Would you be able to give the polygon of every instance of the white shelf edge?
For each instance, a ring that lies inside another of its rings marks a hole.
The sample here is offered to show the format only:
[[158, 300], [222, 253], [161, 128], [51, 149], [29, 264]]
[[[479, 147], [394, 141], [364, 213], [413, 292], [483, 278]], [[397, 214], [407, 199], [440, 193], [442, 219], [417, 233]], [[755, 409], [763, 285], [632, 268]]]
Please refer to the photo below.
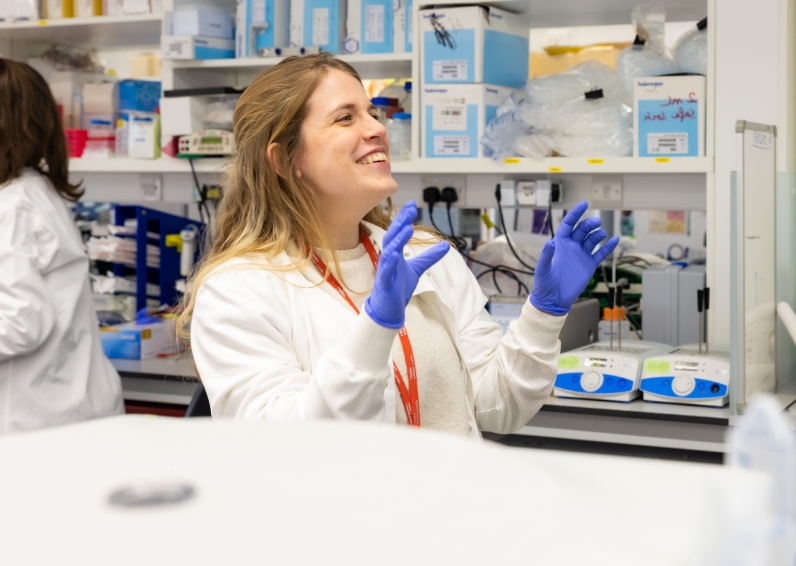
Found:
[[145, 22], [160, 22], [162, 19], [162, 14], [141, 14], [137, 15], [115, 16], [100, 16], [76, 18], [65, 18], [43, 19], [32, 21], [23, 21], [11, 23], [0, 23], [0, 34], [4, 31], [14, 31], [28, 29], [39, 29], [43, 27], [72, 27], [95, 26], [112, 25], [122, 23]]
[[[171, 60], [174, 69], [219, 69], [264, 68], [274, 66], [286, 58], [284, 57], [252, 57], [248, 58], [215, 59], [205, 60]], [[336, 57], [352, 65], [366, 63], [406, 62], [411, 65], [412, 53], [388, 53], [386, 54], [370, 54], [336, 55]]]
[[542, 159], [533, 159], [519, 158], [496, 161], [486, 158], [424, 158], [413, 160], [393, 162], [392, 173], [452, 173], [475, 174], [653, 174], [691, 173], [709, 173], [713, 171], [714, 161], [712, 157], [689, 157], [671, 158], [665, 162], [656, 161], [656, 158], [642, 157], [608, 157], [604, 158], [568, 157], [553, 157]]
[[[191, 169], [188, 160], [168, 157], [164, 157], [157, 159], [113, 158], [82, 158], [70, 159], [69, 166], [70, 173], [190, 173]], [[198, 159], [194, 161], [196, 172], [207, 173], [223, 173], [227, 160], [221, 159]]]
[[[713, 172], [713, 157], [693, 157], [671, 158], [669, 162], [656, 162], [655, 158], [616, 157], [612, 158], [574, 158], [554, 157], [536, 160], [522, 158], [513, 160], [509, 163], [483, 158], [427, 158], [392, 162], [392, 173], [399, 174], [447, 173], [515, 175], [532, 174], [678, 174], [689, 173], [704, 174]], [[129, 158], [80, 158], [70, 160], [70, 172], [75, 173], [158, 173], [190, 173], [190, 166], [187, 160], [166, 157], [152, 160]], [[222, 172], [227, 161], [222, 159], [199, 159], [194, 161], [197, 172], [207, 173]]]

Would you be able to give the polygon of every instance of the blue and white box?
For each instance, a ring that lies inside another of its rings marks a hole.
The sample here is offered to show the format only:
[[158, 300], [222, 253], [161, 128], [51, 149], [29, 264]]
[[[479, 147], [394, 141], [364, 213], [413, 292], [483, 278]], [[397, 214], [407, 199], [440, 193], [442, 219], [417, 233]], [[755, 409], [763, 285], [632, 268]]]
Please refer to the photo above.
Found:
[[181, 35], [213, 37], [223, 39], [234, 39], [234, 32], [232, 14], [225, 9], [213, 6], [201, 5], [189, 5], [180, 7], [173, 12], [172, 23], [172, 35]]
[[154, 358], [163, 353], [169, 352], [173, 346], [173, 341], [171, 337], [174, 333], [174, 324], [170, 322], [160, 322], [148, 324], [137, 324], [133, 322], [100, 328], [100, 335], [103, 351], [106, 357], [110, 358], [144, 360]]
[[495, 116], [497, 109], [513, 92], [513, 88], [486, 84], [464, 84], [462, 85], [438, 85], [424, 86], [421, 95], [422, 119], [422, 157], [483, 157], [483, 151], [479, 141], [487, 124]]
[[393, 17], [393, 0], [348, 0], [347, 9], [346, 37], [342, 44], [342, 52], [348, 54], [362, 53], [366, 54], [393, 53], [394, 22]]
[[208, 37], [186, 36], [172, 36], [162, 36], [161, 41], [163, 59], [184, 60], [230, 59], [235, 57], [235, 42], [231, 39], [223, 39]]
[[161, 51], [163, 59], [178, 60], [199, 60], [235, 58], [235, 40], [231, 37], [226, 39], [217, 37], [186, 35], [175, 35], [173, 31], [174, 13], [168, 11], [164, 13], [163, 29], [164, 33], [161, 37]]
[[413, 0], [394, 0], [393, 5], [393, 25], [394, 29], [393, 34], [393, 53], [411, 53], [413, 48]]
[[291, 4], [290, 0], [237, 0], [235, 42], [235, 53], [237, 58], [254, 57], [280, 47], [288, 47], [290, 39], [290, 14]]
[[319, 47], [324, 51], [335, 54], [341, 53], [342, 43], [346, 33], [346, 24], [347, 0], [291, 0], [290, 11], [290, 47]]
[[529, 22], [520, 16], [499, 9], [480, 6], [460, 7], [420, 10], [420, 19], [422, 47], [421, 60], [424, 84], [483, 83], [519, 88], [527, 82], [529, 71]]
[[682, 75], [639, 78], [634, 78], [634, 156], [647, 157], [662, 157], [705, 156], [705, 94], [706, 84], [705, 77], [700, 75]]

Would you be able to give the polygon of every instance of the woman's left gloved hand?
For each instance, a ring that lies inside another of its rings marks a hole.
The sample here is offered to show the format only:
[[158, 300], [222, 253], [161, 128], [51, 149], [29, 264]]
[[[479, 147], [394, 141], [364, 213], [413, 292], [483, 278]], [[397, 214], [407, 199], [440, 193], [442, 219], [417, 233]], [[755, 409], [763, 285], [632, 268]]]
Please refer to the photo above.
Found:
[[588, 207], [588, 203], [584, 201], [574, 207], [565, 217], [554, 238], [546, 243], [535, 269], [534, 287], [529, 300], [538, 310], [554, 315], [563, 315], [569, 312], [573, 303], [581, 294], [590, 280], [597, 266], [615, 250], [620, 238], [614, 237], [594, 253], [595, 248], [606, 236], [606, 232], [600, 228], [601, 220], [595, 217], [588, 218], [575, 227], [579, 220]]

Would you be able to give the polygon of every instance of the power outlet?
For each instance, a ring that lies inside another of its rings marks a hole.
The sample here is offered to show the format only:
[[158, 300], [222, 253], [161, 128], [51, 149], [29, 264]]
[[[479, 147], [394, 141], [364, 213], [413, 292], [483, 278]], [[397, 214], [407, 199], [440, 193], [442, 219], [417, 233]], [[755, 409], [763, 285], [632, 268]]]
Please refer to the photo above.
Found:
[[139, 200], [144, 201], [162, 201], [162, 182], [161, 175], [157, 174], [139, 174]]
[[428, 187], [437, 187], [441, 191], [447, 187], [453, 187], [457, 192], [458, 200], [451, 206], [458, 207], [466, 207], [466, 177], [463, 175], [446, 175], [444, 176], [425, 176], [421, 177], [421, 190]]
[[537, 186], [536, 181], [517, 181], [516, 198], [518, 206], [536, 206], [536, 188]]
[[621, 209], [623, 200], [622, 185], [623, 180], [621, 176], [594, 176], [592, 180], [592, 191], [591, 206], [598, 209], [602, 208], [609, 209]]

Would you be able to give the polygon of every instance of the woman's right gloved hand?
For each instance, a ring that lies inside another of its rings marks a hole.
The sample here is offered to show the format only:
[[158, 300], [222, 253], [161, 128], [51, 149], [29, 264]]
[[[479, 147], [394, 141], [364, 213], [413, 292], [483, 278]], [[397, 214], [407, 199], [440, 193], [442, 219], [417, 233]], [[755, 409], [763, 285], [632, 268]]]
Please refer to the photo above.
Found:
[[402, 250], [414, 233], [412, 223], [417, 215], [416, 204], [411, 200], [401, 210], [391, 224], [384, 237], [382, 244], [382, 251], [376, 273], [373, 291], [365, 303], [364, 309], [373, 321], [381, 326], [394, 329], [402, 328], [405, 321], [405, 309], [416, 287], [421, 275], [444, 256], [450, 248], [450, 244], [444, 241], [438, 243], [413, 259], [405, 260]]

